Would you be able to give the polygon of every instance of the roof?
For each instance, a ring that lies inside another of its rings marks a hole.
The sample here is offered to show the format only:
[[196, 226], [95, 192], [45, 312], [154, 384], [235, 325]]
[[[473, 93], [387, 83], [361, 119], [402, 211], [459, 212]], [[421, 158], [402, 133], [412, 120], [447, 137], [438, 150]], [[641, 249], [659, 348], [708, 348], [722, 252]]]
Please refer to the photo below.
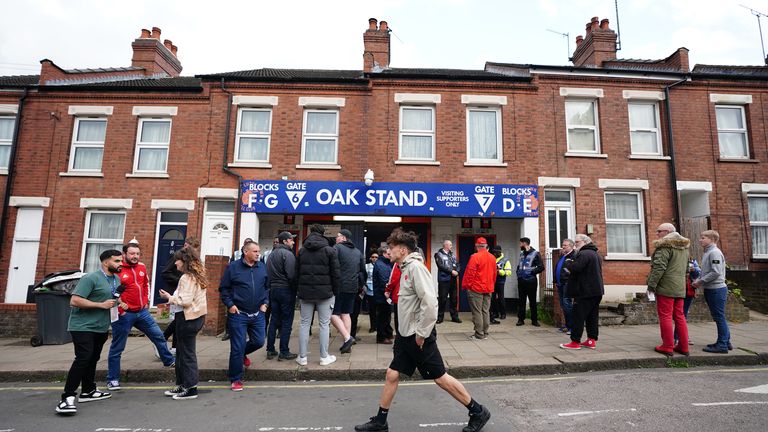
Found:
[[455, 69], [439, 69], [431, 68], [427, 69], [411, 68], [391, 68], [367, 74], [372, 78], [382, 77], [426, 79], [448, 79], [471, 80], [496, 81], [505, 81], [525, 79], [530, 80], [530, 73], [518, 75], [511, 75], [481, 70]]
[[668, 63], [668, 59], [633, 59], [616, 59], [606, 60], [603, 64], [603, 69], [635, 71], [665, 72], [678, 73], [682, 72], [679, 67], [676, 67]]
[[366, 73], [361, 70], [333, 70], [311, 69], [285, 69], [264, 68], [260, 69], [199, 75], [195, 76], [204, 80], [210, 80], [223, 78], [247, 81], [275, 81], [284, 82], [288, 81], [303, 82], [364, 82], [370, 79], [385, 78], [414, 79], [449, 79], [500, 81], [516, 80], [521, 77], [510, 77], [509, 75], [490, 72], [483, 70], [444, 69], [390, 68]]
[[768, 66], [745, 66], [723, 65], [697, 65], [692, 69], [692, 74], [702, 76], [727, 78], [746, 79], [768, 79]]
[[91, 73], [100, 73], [119, 72], [138, 71], [142, 71], [146, 68], [140, 67], [128, 66], [130, 67], [122, 67], [100, 68], [71, 69], [63, 70], [66, 73], [70, 74]]
[[38, 84], [40, 76], [38, 75], [22, 75], [20, 76], [0, 76], [0, 87], [24, 87]]
[[97, 82], [86, 82], [80, 83], [74, 82], [70, 84], [62, 85], [48, 85], [40, 86], [40, 90], [51, 91], [91, 90], [112, 91], [130, 91], [139, 89], [145, 91], [202, 91], [201, 79], [194, 77], [177, 77], [171, 78], [143, 77], [123, 80], [116, 80]]
[[634, 63], [636, 60], [627, 60], [625, 63], [620, 60], [611, 60], [607, 63], [617, 62], [619, 64], [608, 67], [583, 67], [575, 66], [523, 64], [490, 62], [486, 62], [486, 70], [490, 72], [494, 72], [506, 75], [519, 76], [529, 75], [531, 70], [574, 73], [582, 73], [593, 74], [597, 73], [607, 75], [623, 73], [646, 75], [652, 74], [661, 75], [672, 75], [677, 77], [686, 75], [678, 69], [670, 67], [660, 67], [648, 62], [648, 67], [641, 63]]

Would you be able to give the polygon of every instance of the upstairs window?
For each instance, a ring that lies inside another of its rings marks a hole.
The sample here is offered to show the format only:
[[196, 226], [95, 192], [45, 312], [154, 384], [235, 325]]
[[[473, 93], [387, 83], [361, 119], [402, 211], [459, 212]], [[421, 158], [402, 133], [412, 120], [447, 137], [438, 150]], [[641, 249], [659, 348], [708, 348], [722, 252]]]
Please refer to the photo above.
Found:
[[435, 161], [435, 113], [433, 107], [402, 106], [400, 109], [400, 139], [399, 160], [410, 160]]
[[10, 156], [14, 131], [15, 125], [15, 116], [0, 116], [0, 169], [7, 170], [9, 166]]
[[258, 162], [267, 163], [269, 159], [270, 149], [272, 110], [268, 108], [241, 108], [239, 111], [235, 155], [236, 153], [235, 162]]
[[635, 155], [656, 156], [662, 156], [661, 137], [659, 126], [659, 117], [658, 104], [654, 102], [641, 102], [633, 101], [628, 104], [630, 130], [631, 154]]
[[306, 109], [304, 112], [304, 124], [302, 144], [302, 164], [325, 164], [332, 165], [337, 163], [338, 157], [338, 135], [339, 111], [335, 110]]
[[573, 99], [565, 101], [568, 153], [579, 153], [600, 154], [600, 145], [598, 123], [598, 109], [596, 100]]
[[717, 124], [720, 153], [720, 158], [741, 159], [749, 159], [750, 155], [744, 106], [734, 105], [718, 105], [715, 107]]
[[134, 168], [134, 173], [167, 173], [167, 168], [171, 128], [172, 123], [170, 118], [140, 118], [137, 139], [137, 145]]
[[107, 123], [106, 118], [96, 118], [78, 117], [75, 120], [71, 150], [69, 171], [97, 172], [101, 172]]
[[467, 161], [485, 163], [485, 162], [496, 163], [502, 162], [501, 133], [501, 108], [468, 107], [467, 112]]

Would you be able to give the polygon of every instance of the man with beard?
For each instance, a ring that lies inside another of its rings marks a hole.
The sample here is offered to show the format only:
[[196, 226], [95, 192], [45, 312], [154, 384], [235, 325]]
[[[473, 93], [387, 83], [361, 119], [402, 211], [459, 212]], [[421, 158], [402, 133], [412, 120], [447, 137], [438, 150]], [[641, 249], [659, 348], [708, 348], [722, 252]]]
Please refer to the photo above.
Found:
[[[365, 283], [367, 276], [363, 254], [355, 246], [350, 240], [352, 233], [346, 229], [341, 229], [336, 238], [335, 248], [338, 257], [340, 273], [340, 283], [339, 292], [335, 299], [333, 313], [330, 321], [342, 336], [344, 341], [340, 348], [341, 353], [349, 353], [355, 340], [353, 336], [356, 332], [352, 330], [352, 315], [358, 307], [360, 299], [358, 295], [361, 288]], [[357, 323], [355, 318], [355, 327]]]
[[130, 243], [122, 247], [124, 256], [122, 269], [119, 274], [120, 282], [125, 288], [119, 298], [119, 319], [112, 323], [112, 341], [110, 347], [108, 360], [107, 389], [112, 390], [121, 390], [119, 381], [121, 356], [125, 348], [130, 330], [135, 327], [148, 337], [155, 347], [165, 367], [171, 367], [175, 366], [175, 360], [167, 346], [163, 333], [149, 312], [149, 278], [146, 267], [140, 260], [141, 252], [138, 243]]
[[70, 301], [71, 311], [67, 330], [71, 333], [75, 354], [75, 359], [69, 371], [61, 400], [55, 409], [57, 413], [64, 415], [74, 415], [77, 411], [75, 403], [77, 387], [81, 385], [81, 392], [78, 401], [83, 403], [111, 398], [111, 393], [98, 390], [95, 383], [95, 370], [103, 346], [107, 339], [110, 320], [109, 310], [116, 304], [113, 293], [119, 285], [119, 280], [116, 275], [121, 271], [122, 253], [117, 250], [108, 250], [101, 253], [100, 258], [101, 264], [100, 269], [81, 278], [72, 294]]

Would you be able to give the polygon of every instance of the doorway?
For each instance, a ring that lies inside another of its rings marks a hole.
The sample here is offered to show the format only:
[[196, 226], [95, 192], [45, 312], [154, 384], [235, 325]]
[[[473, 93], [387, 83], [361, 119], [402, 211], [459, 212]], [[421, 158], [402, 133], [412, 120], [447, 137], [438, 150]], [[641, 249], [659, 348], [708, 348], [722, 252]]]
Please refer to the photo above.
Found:
[[212, 200], [206, 202], [205, 214], [202, 233], [201, 250], [201, 257], [204, 261], [204, 257], [208, 255], [221, 256], [232, 256], [233, 248], [234, 206], [234, 201], [224, 201]]
[[[465, 270], [471, 255], [475, 253], [475, 243], [478, 237], [484, 237], [488, 244], [489, 252], [496, 244], [496, 234], [459, 234], [457, 244], [457, 259], [460, 265], [459, 277], [462, 282], [463, 280]], [[470, 310], [469, 308], [466, 291], [460, 288], [460, 311], [465, 312]]]
[[29, 284], [34, 286], [43, 216], [43, 208], [19, 208], [18, 210], [14, 235], [5, 299], [5, 303], [25, 303]]
[[152, 301], [152, 306], [168, 302], [159, 296], [159, 290], [167, 290], [165, 281], [162, 276], [162, 272], [172, 258], [174, 253], [183, 247], [186, 238], [188, 213], [184, 212], [160, 212], [159, 216], [156, 244], [155, 264], [153, 268], [154, 277]]

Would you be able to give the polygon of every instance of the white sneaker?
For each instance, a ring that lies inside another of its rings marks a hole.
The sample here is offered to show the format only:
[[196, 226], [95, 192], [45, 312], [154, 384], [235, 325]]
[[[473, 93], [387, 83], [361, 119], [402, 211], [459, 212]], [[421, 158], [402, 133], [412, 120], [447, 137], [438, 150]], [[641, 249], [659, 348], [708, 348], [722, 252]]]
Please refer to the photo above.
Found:
[[300, 356], [296, 358], [296, 362], [301, 366], [306, 366], [308, 362], [306, 356], [302, 357]]
[[169, 349], [171, 353], [175, 358], [176, 356], [176, 348], [173, 348], [173, 347]]
[[77, 410], [75, 403], [75, 396], [68, 396], [58, 404], [55, 410], [57, 413], [65, 415], [72, 415], [76, 414]]
[[152, 346], [154, 350], [154, 352], [156, 359], [160, 359], [160, 355], [157, 346], [156, 346], [153, 344]]
[[323, 366], [327, 366], [335, 362], [336, 360], [336, 356], [334, 355], [328, 355], [327, 357], [323, 358], [320, 359], [320, 365]]

